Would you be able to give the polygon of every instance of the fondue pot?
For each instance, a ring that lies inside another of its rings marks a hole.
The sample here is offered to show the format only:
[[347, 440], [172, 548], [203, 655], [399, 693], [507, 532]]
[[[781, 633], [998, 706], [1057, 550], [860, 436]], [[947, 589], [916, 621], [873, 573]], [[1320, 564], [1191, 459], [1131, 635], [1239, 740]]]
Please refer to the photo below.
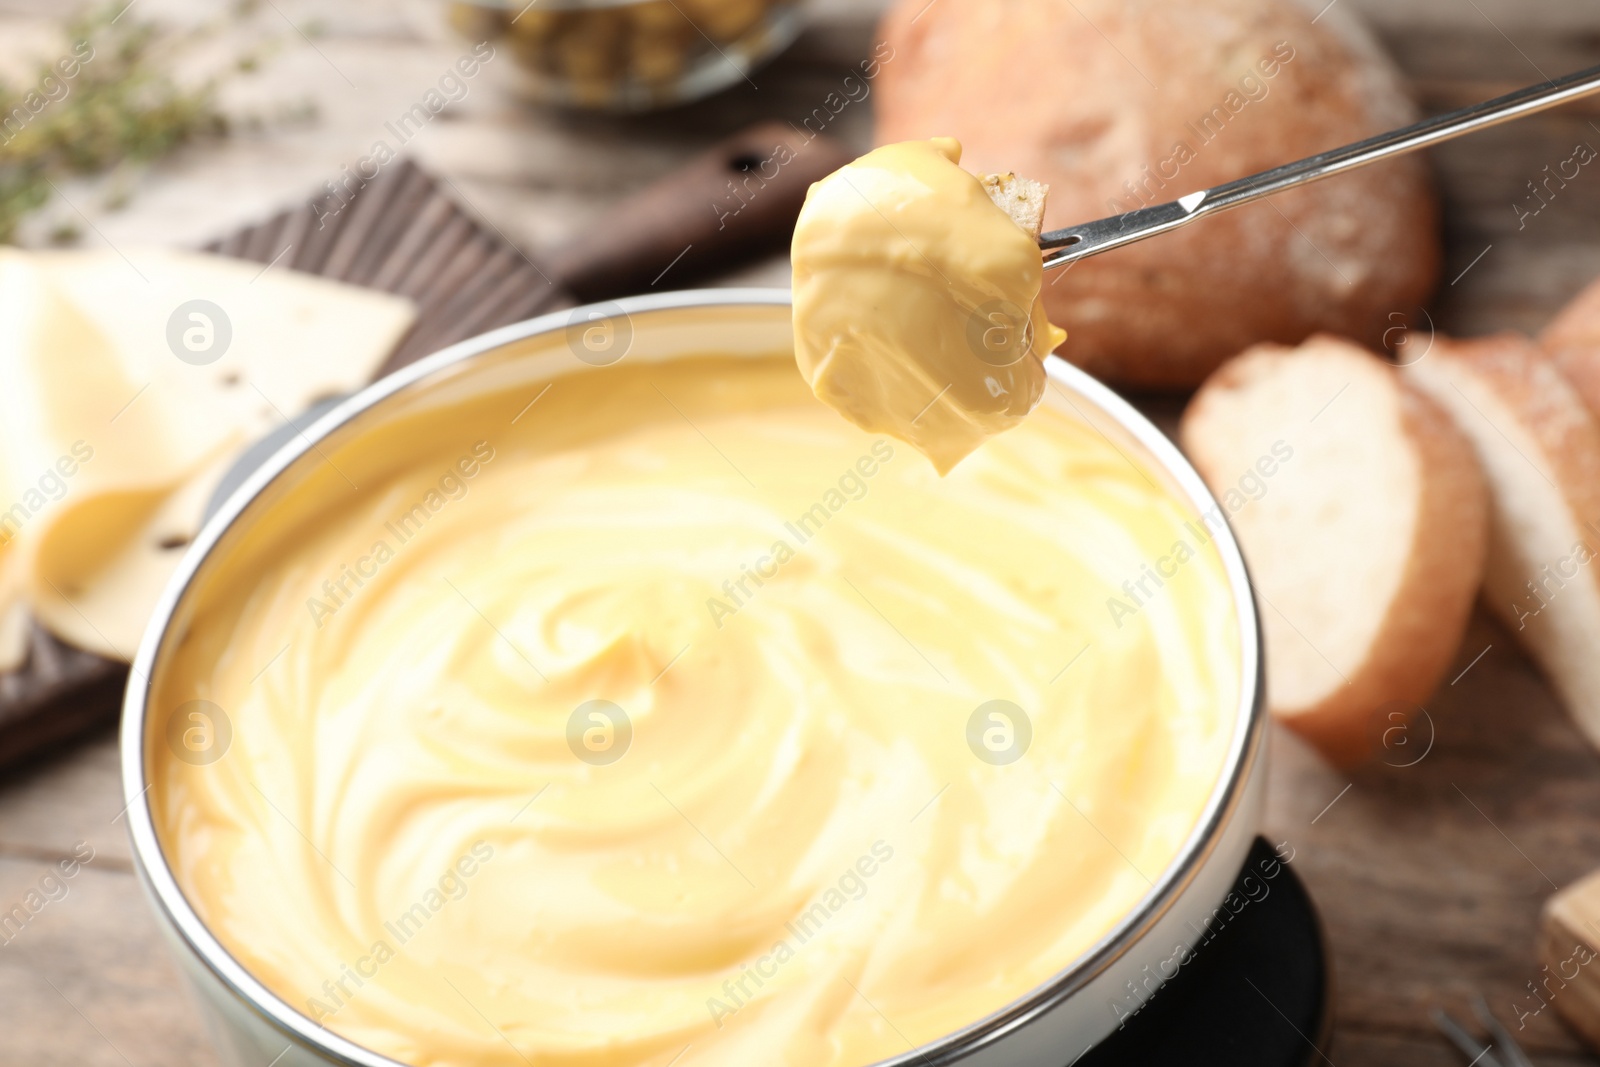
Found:
[[[158, 839], [148, 799], [152, 747], [166, 743], [171, 709], [153, 706], [153, 679], [188, 632], [196, 605], [247, 531], [256, 539], [284, 526], [273, 519], [305, 509], [327, 480], [311, 478], [328, 453], [398, 415], [485, 394], [517, 389], [566, 375], [590, 373], [621, 360], [659, 362], [700, 355], [768, 356], [792, 345], [788, 291], [729, 289], [653, 295], [555, 313], [500, 329], [441, 351], [340, 402], [292, 437], [243, 480], [205, 525], [161, 599], [133, 664], [124, 706], [121, 743], [125, 797], [136, 866], [162, 928], [203, 1006], [224, 1063], [241, 1067], [294, 1067], [329, 1064], [395, 1067], [394, 1061], [358, 1046], [296, 1011], [231, 956], [184, 897]], [[1117, 1030], [1147, 1001], [1156, 1007], [1163, 982], [1205, 962], [1207, 931], [1230, 913], [1236, 879], [1256, 840], [1264, 787], [1264, 719], [1260, 633], [1246, 568], [1231, 532], [1223, 528], [1214, 541], [1231, 588], [1234, 611], [1219, 624], [1237, 628], [1239, 691], [1227, 760], [1189, 838], [1142, 898], [1102, 940], [1043, 984], [986, 1019], [952, 1020], [949, 1034], [879, 1065], [962, 1065], [966, 1067], [1064, 1067]], [[1105, 386], [1062, 360], [1050, 359], [1047, 371], [1054, 383], [1042, 402], [1096, 429], [1200, 515], [1217, 506], [1201, 479], [1163, 434]]]

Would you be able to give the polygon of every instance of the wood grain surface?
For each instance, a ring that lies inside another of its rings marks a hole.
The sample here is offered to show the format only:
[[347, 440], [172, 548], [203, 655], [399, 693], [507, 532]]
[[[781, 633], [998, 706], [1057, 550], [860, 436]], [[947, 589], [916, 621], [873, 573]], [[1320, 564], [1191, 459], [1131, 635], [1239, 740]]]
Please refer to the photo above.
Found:
[[[1430, 1067], [1464, 1063], [1433, 1031], [1427, 1012], [1437, 1005], [1465, 1017], [1468, 998], [1481, 991], [1542, 1067], [1600, 1063], [1547, 1007], [1516, 1032], [1516, 1007], [1531, 1008], [1525, 985], [1539, 977], [1536, 937], [1542, 901], [1600, 864], [1600, 760], [1581, 740], [1548, 688], [1505, 631], [1480, 612], [1402, 761], [1427, 753], [1411, 767], [1378, 763], [1352, 776], [1333, 771], [1282, 730], [1272, 734], [1267, 834], [1295, 848], [1295, 864], [1318, 901], [1330, 937], [1338, 994], [1334, 1035], [1315, 1062]], [[0, 911], [22, 898], [51, 864], [85, 841], [95, 857], [33, 921], [0, 947], [0, 1067], [196, 1067], [216, 1062], [131, 873], [113, 736], [109, 730], [0, 781]], [[641, 120], [582, 120], [524, 111], [484, 88], [415, 147], [428, 166], [449, 175], [469, 202], [529, 255], [544, 255], [601, 218], [606, 206], [752, 120], [805, 116], [867, 50], [872, 12], [830, 1], [799, 45], [753, 80], [705, 104]], [[324, 104], [321, 123], [195, 153], [146, 176], [131, 208], [104, 216], [80, 200], [108, 241], [198, 243], [208, 234], [228, 232], [338, 172], [386, 116], [422, 92], [460, 49], [436, 28], [436, 7], [353, 1], [311, 48], [291, 45], [260, 77], [285, 93], [312, 93]], [[1434, 150], [1446, 207], [1446, 280], [1427, 315], [1400, 308], [1420, 344], [1429, 327], [1465, 334], [1507, 327], [1532, 329], [1600, 270], [1600, 169], [1590, 168], [1522, 227], [1513, 208], [1545, 164], [1567, 159], [1578, 140], [1600, 145], [1600, 105], [1578, 106]], [[1584, 0], [1343, 0], [1370, 13], [1429, 111], [1450, 107], [1600, 60], [1600, 7]], [[52, 14], [42, 0], [0, 0], [0, 44]], [[844, 110], [827, 132], [863, 149], [870, 132], [870, 99]], [[787, 282], [781, 258], [717, 280], [717, 284]], [[1138, 398], [1157, 420], [1170, 427], [1182, 398]], [[283, 2], [284, 19], [307, 19], [319, 5]]]

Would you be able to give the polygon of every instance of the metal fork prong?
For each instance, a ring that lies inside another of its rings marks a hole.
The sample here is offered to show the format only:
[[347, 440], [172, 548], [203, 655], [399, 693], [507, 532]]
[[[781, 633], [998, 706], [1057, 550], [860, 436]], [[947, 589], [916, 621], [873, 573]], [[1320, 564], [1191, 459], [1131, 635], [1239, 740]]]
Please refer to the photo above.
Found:
[[1479, 1021], [1489, 1032], [1495, 1044], [1502, 1050], [1512, 1062], [1511, 1067], [1535, 1067], [1532, 1061], [1506, 1028], [1491, 1011], [1484, 997], [1480, 994], [1473, 1000], [1473, 1011]]
[[1507, 1067], [1489, 1050], [1493, 1047], [1481, 1045], [1461, 1024], [1441, 1009], [1435, 1008], [1430, 1014], [1435, 1025], [1458, 1050], [1470, 1060], [1470, 1067]]

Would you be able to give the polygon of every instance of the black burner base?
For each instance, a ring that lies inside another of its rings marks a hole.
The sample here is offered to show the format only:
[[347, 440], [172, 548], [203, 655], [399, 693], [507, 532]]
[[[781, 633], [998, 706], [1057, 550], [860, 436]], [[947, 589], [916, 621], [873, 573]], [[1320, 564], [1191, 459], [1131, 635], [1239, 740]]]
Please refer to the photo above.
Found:
[[[1316, 1046], [1324, 1046], [1331, 1020], [1331, 979], [1320, 922], [1306, 889], [1288, 863], [1269, 883], [1269, 894], [1246, 905], [1119, 1030], [1073, 1062], [1071, 1067], [1147, 1067], [1159, 1064], [1181, 1064], [1188, 1067], [1301, 1067], [1321, 1059]], [[1258, 837], [1239, 879], [1277, 857], [1270, 845]], [[1234, 889], [1242, 898], [1249, 895], [1237, 881]], [[1251, 886], [1259, 898], [1261, 877]]]

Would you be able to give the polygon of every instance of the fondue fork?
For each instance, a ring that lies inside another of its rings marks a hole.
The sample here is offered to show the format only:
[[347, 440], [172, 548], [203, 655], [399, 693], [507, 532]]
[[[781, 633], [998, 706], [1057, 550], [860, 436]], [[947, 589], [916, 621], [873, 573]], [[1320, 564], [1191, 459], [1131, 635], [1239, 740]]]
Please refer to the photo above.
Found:
[[[1489, 1045], [1480, 1045], [1461, 1023], [1441, 1009], [1435, 1008], [1431, 1014], [1434, 1023], [1445, 1036], [1471, 1063], [1471, 1067], [1536, 1067], [1507, 1029], [1490, 1010], [1484, 997], [1478, 994], [1472, 1005], [1474, 1014], [1490, 1036]], [[1505, 1055], [1502, 1059], [1493, 1049]]]
[[1598, 66], [1505, 95], [1215, 187], [1191, 193], [1174, 201], [1141, 208], [1116, 216], [1042, 233], [1039, 240], [1047, 270], [1176, 229], [1203, 217], [1235, 208], [1272, 194], [1309, 183], [1565, 103], [1600, 90], [1600, 70]]

